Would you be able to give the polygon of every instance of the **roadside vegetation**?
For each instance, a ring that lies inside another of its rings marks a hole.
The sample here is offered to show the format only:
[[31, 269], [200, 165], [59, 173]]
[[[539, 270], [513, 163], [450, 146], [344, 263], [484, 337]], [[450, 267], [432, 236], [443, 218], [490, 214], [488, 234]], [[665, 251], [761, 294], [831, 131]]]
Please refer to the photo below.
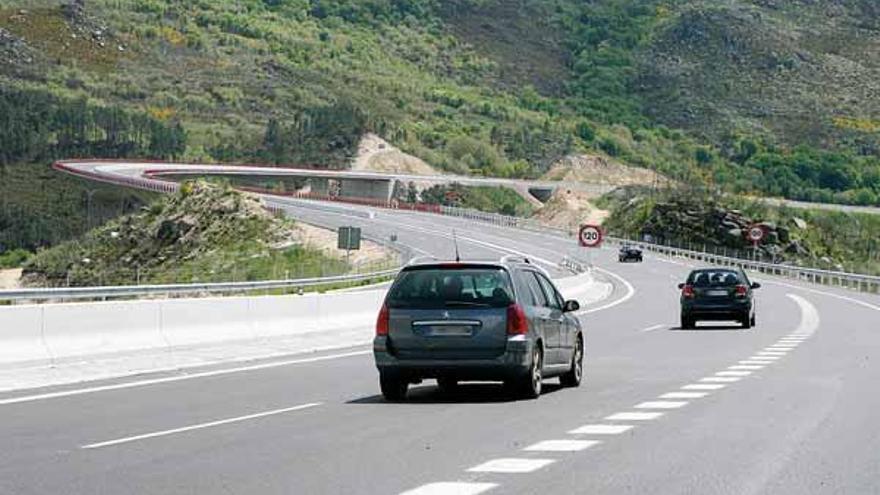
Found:
[[206, 182], [188, 182], [177, 194], [161, 198], [139, 213], [122, 217], [90, 231], [82, 237], [39, 252], [24, 265], [23, 283], [30, 286], [81, 286], [261, 280], [323, 276], [348, 273], [350, 266], [344, 259], [327, 255], [316, 247], [304, 244], [299, 240], [293, 221], [269, 213], [255, 197], [237, 192], [230, 188]]
[[[840, 212], [812, 209], [796, 209], [769, 205], [761, 201], [707, 193], [699, 190], [652, 190], [644, 188], [631, 188], [607, 195], [598, 203], [612, 212], [604, 225], [612, 234], [638, 240], [646, 239], [679, 247], [716, 252], [741, 257], [754, 257], [779, 263], [788, 263], [833, 270], [880, 275], [880, 215]], [[759, 224], [766, 232], [756, 255], [745, 237], [746, 229]]]

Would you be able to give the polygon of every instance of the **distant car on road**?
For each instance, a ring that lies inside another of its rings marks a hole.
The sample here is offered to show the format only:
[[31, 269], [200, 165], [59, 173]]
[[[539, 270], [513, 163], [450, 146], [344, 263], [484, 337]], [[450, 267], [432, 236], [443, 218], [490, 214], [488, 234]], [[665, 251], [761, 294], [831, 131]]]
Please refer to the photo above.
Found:
[[409, 384], [428, 378], [437, 379], [441, 390], [452, 390], [460, 381], [475, 380], [502, 381], [523, 398], [536, 398], [541, 394], [543, 378], [557, 375], [564, 386], [579, 387], [583, 373], [584, 337], [580, 321], [572, 313], [580, 309], [577, 300], [565, 301], [546, 273], [523, 258], [505, 258], [498, 262], [434, 262], [409, 265], [398, 274], [387, 295], [378, 317], [374, 342], [374, 354], [383, 396], [390, 401], [404, 400]]
[[643, 256], [642, 249], [636, 246], [628, 245], [623, 245], [619, 251], [619, 262], [624, 262], [632, 260], [634, 261], [641, 262], [643, 261]]
[[681, 328], [688, 329], [694, 328], [697, 321], [702, 320], [724, 321], [729, 320], [738, 321], [746, 330], [756, 324], [756, 308], [753, 291], [761, 287], [760, 283], [750, 282], [745, 272], [741, 269], [721, 268], [707, 268], [692, 271], [685, 282], [678, 286], [681, 291], [680, 301], [681, 309]]

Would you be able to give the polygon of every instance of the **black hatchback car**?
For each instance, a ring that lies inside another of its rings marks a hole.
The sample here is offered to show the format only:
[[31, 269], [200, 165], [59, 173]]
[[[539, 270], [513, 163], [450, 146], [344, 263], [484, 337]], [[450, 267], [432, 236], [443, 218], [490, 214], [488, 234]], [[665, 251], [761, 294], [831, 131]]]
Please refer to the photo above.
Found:
[[557, 375], [564, 386], [579, 386], [583, 372], [584, 338], [580, 321], [572, 313], [580, 308], [576, 300], [565, 301], [545, 272], [523, 259], [504, 259], [499, 262], [432, 262], [407, 266], [398, 275], [387, 295], [377, 320], [373, 349], [383, 397], [396, 402], [405, 398], [409, 384], [428, 378], [436, 379], [441, 389], [450, 390], [460, 381], [475, 380], [502, 381], [525, 399], [540, 396], [543, 378]]
[[745, 272], [737, 268], [707, 268], [692, 271], [685, 282], [678, 286], [681, 291], [681, 329], [693, 329], [698, 320], [726, 321], [731, 320], [738, 321], [746, 330], [756, 324], [755, 303], [753, 290], [760, 288], [760, 283], [750, 282]]
[[632, 260], [632, 261], [641, 262], [643, 261], [643, 254], [641, 249], [635, 246], [629, 245], [625, 245], [620, 248], [619, 253], [619, 262], [624, 262]]

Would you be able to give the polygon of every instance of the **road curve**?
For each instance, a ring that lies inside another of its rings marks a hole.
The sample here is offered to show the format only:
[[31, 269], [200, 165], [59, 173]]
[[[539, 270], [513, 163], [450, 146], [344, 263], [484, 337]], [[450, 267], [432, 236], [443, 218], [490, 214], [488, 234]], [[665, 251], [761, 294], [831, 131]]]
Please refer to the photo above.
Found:
[[[880, 302], [876, 297], [767, 277], [758, 295], [758, 326], [750, 331], [717, 325], [686, 332], [677, 327], [677, 284], [691, 267], [682, 261], [650, 256], [641, 264], [619, 264], [611, 250], [598, 250], [592, 259], [616, 289], [605, 305], [580, 315], [587, 330], [586, 382], [579, 389], [563, 389], [548, 383], [546, 394], [534, 401], [513, 401], [494, 384], [469, 384], [453, 395], [442, 395], [431, 381], [415, 387], [409, 402], [391, 405], [380, 398], [369, 348], [363, 347], [247, 366], [238, 371], [18, 403], [3, 402], [26, 393], [0, 395], [0, 493], [337, 493], [341, 494], [406, 493], [633, 493], [768, 494], [877, 493], [880, 489], [880, 431], [874, 419], [880, 395], [872, 393], [880, 376]], [[356, 223], [378, 238], [397, 233], [399, 241], [425, 253], [444, 256], [451, 251], [450, 232], [455, 229], [467, 257], [487, 258], [513, 252], [526, 253], [550, 268], [577, 249], [570, 240], [419, 213], [379, 210], [364, 216], [364, 209], [322, 210], [320, 206], [286, 199], [278, 204], [294, 216], [329, 226]], [[27, 391], [31, 395], [76, 387]]]

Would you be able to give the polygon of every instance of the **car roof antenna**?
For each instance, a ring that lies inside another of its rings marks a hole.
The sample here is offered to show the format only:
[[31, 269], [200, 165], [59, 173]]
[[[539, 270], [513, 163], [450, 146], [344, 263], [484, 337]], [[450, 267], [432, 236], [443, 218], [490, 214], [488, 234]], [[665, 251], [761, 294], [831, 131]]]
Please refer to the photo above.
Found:
[[455, 260], [456, 262], [460, 262], [460, 258], [459, 249], [457, 241], [457, 237], [454, 228], [452, 231], [452, 235], [454, 244], [455, 252]]

